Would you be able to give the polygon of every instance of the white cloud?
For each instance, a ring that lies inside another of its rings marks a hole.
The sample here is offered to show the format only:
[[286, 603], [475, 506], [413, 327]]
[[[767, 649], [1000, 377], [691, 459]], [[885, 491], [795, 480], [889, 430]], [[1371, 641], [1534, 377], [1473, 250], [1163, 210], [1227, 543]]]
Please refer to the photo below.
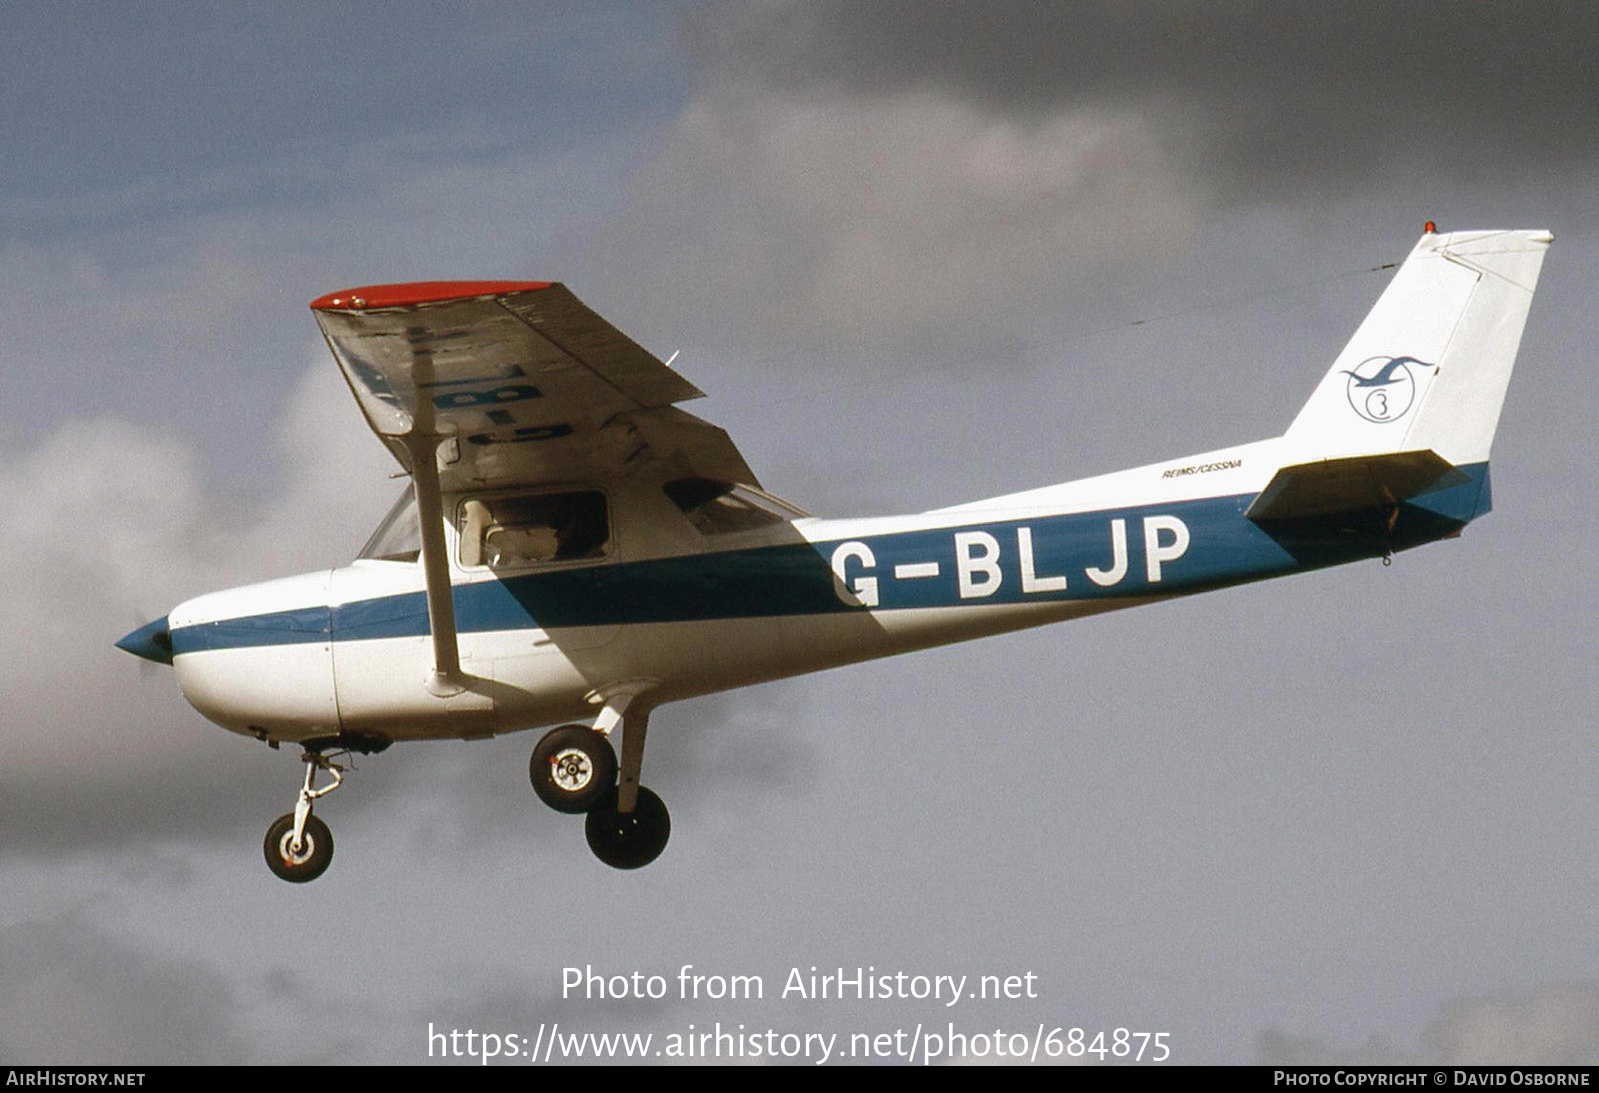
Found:
[[1573, 1066], [1599, 1063], [1599, 990], [1587, 985], [1558, 985], [1541, 988], [1524, 997], [1474, 999], [1452, 1003], [1423, 1031], [1421, 1052], [1401, 1049], [1374, 1035], [1359, 1047], [1337, 1046], [1317, 1038], [1300, 1038], [1272, 1028], [1257, 1036], [1257, 1060], [1260, 1064], [1297, 1066], [1330, 1065]]
[[13, 668], [7, 741], [9, 769], [60, 763], [120, 765], [151, 746], [181, 747], [192, 742], [193, 717], [171, 700], [177, 691], [171, 676], [140, 680], [131, 659], [111, 646], [118, 637], [189, 597], [213, 589], [340, 563], [351, 557], [400, 487], [386, 479], [395, 464], [365, 426], [331, 362], [318, 362], [300, 382], [279, 429], [283, 480], [264, 504], [243, 499], [238, 485], [209, 476], [196, 446], [187, 440], [113, 418], [64, 420], [36, 448], [12, 460], [0, 475], [0, 492], [9, 502], [0, 519], [0, 552], [21, 564], [0, 594], [8, 624], [0, 634], [0, 653]]
[[926, 91], [873, 99], [840, 93], [787, 95], [760, 86], [724, 87], [700, 95], [678, 119], [630, 217], [615, 231], [615, 247], [662, 251], [673, 273], [678, 306], [709, 314], [737, 315], [748, 331], [799, 337], [836, 334], [877, 339], [988, 335], [1014, 317], [1057, 310], [1074, 277], [1110, 259], [1135, 258], [1187, 234], [1203, 200], [1169, 168], [1153, 131], [1134, 114], [1068, 107], [1037, 120], [1018, 120]]
[[1440, 1062], [1453, 1065], [1497, 1066], [1520, 1065], [1593, 1065], [1599, 1062], [1599, 990], [1583, 984], [1545, 987], [1525, 997], [1504, 999], [1482, 999], [1456, 1003], [1425, 1032], [1424, 1040]]

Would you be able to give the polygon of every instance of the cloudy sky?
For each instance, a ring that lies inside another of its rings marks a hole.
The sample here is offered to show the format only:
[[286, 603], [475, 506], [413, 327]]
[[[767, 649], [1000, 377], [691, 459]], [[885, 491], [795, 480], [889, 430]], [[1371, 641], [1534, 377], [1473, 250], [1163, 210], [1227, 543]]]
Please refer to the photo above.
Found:
[[[1176, 1061], [1590, 1061], [1599, 1043], [1595, 770], [1594, 399], [1599, 269], [1599, 17], [1589, 4], [840, 3], [401, 5], [10, 5], [0, 51], [0, 328], [4, 657], [9, 670], [0, 712], [0, 1062], [425, 1062], [434, 1029], [678, 1033], [730, 1024], [788, 1032], [1098, 1028], [1166, 1032]], [[1547, 227], [1556, 232], [1495, 446], [1496, 512], [1461, 537], [1401, 557], [717, 696], [657, 712], [644, 778], [672, 807], [673, 843], [650, 869], [617, 874], [590, 858], [577, 824], [538, 805], [522, 772], [535, 735], [401, 747], [368, 760], [322, 808], [340, 847], [331, 872], [309, 887], [284, 885], [263, 868], [261, 833], [294, 800], [296, 759], [211, 727], [184, 704], [170, 675], [112, 649], [117, 636], [200, 591], [347, 561], [399, 489], [318, 338], [305, 302], [353, 283], [466, 277], [558, 279], [711, 395], [692, 409], [729, 429], [769, 488], [822, 515], [913, 511], [1278, 434], [1299, 406], [1429, 218], [1450, 228]], [[1038, 998], [966, 1004], [778, 999], [789, 969], [1036, 976]], [[673, 995], [656, 1002], [562, 999], [562, 968], [670, 976]], [[761, 1002], [681, 1001], [674, 980], [680, 966], [765, 978]]]

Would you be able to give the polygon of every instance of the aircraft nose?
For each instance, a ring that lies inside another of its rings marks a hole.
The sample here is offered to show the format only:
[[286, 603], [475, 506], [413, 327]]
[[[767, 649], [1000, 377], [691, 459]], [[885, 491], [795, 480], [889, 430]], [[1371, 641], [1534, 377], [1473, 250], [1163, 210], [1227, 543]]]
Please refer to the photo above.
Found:
[[167, 617], [162, 617], [129, 633], [115, 643], [117, 647], [139, 657], [156, 662], [171, 665], [173, 656], [169, 624]]

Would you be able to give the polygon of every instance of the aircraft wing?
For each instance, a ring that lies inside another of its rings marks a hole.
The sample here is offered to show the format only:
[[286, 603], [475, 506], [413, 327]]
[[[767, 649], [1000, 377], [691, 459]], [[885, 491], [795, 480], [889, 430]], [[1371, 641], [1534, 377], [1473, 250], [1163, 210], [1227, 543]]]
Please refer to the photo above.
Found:
[[355, 288], [313, 300], [313, 312], [370, 425], [409, 470], [412, 447], [404, 439], [441, 438], [439, 481], [445, 490], [606, 479], [649, 456], [679, 466], [684, 475], [760, 485], [725, 431], [672, 405], [704, 394], [579, 301], [563, 284], [540, 282], [430, 282]]

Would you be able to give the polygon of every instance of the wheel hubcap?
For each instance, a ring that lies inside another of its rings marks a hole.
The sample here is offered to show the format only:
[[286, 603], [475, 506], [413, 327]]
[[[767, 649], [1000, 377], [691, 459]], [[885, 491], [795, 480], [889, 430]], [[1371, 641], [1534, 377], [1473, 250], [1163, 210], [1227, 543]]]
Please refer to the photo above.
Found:
[[294, 848], [293, 830], [289, 829], [280, 840], [280, 857], [286, 863], [292, 865], [302, 865], [311, 859], [314, 852], [314, 841], [308, 832], [302, 837], [300, 850], [296, 852]]
[[568, 792], [577, 792], [587, 787], [593, 776], [593, 765], [588, 755], [579, 748], [567, 748], [557, 753], [551, 760], [551, 779], [557, 787]]

